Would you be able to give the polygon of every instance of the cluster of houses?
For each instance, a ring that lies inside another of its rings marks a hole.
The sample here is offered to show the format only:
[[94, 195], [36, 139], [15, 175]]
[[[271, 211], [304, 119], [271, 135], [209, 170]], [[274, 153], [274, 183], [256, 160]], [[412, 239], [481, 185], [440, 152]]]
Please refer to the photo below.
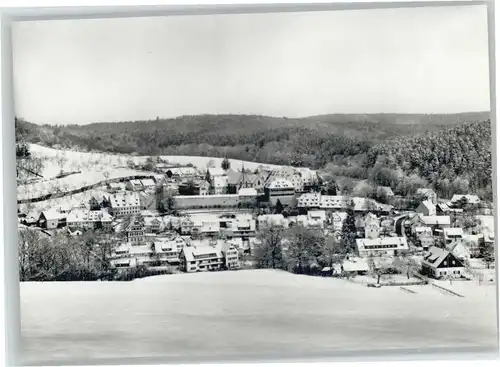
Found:
[[[393, 207], [370, 198], [341, 195], [324, 195], [313, 189], [318, 181], [317, 173], [307, 168], [282, 167], [275, 169], [259, 168], [253, 172], [211, 167], [204, 172], [190, 166], [175, 167], [159, 162], [155, 168], [155, 174], [149, 179], [139, 179], [106, 184], [104, 196], [71, 208], [53, 208], [31, 217], [23, 216], [19, 219], [23, 224], [38, 226], [45, 230], [65, 229], [72, 235], [80, 235], [89, 230], [102, 230], [108, 233], [114, 244], [112, 263], [116, 268], [128, 268], [138, 266], [177, 266], [185, 272], [209, 271], [240, 268], [242, 256], [251, 253], [258, 240], [258, 229], [269, 225], [287, 227], [299, 225], [341, 238], [342, 229], [349, 212], [355, 218], [357, 256], [346, 259], [341, 266], [342, 271], [360, 273], [368, 271], [367, 259], [374, 257], [390, 258], [409, 251], [422, 254], [422, 273], [432, 277], [463, 276], [468, 259], [478, 255], [479, 245], [494, 242], [493, 216], [487, 214], [476, 216], [477, 227], [464, 229], [454, 226], [452, 218], [466, 214], [467, 208], [464, 203], [478, 205], [482, 202], [475, 195], [456, 195], [449, 201], [439, 200], [432, 189], [419, 189], [417, 194], [421, 201], [415, 211], [396, 212]], [[259, 210], [263, 202], [269, 207], [288, 207], [294, 209], [293, 213], [265, 213]], [[393, 197], [392, 189], [379, 186], [377, 196]], [[168, 200], [171, 207], [169, 211], [162, 210]]]

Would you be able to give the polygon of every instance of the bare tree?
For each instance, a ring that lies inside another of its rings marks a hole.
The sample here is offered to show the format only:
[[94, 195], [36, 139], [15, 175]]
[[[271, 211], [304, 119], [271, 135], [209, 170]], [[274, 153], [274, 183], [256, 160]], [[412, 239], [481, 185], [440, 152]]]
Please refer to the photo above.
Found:
[[282, 241], [284, 237], [284, 230], [282, 227], [270, 225], [272, 226], [267, 226], [259, 230], [258, 235], [259, 243], [255, 247], [255, 259], [257, 267], [262, 268], [266, 268], [279, 269], [284, 267], [284, 263], [282, 247]]

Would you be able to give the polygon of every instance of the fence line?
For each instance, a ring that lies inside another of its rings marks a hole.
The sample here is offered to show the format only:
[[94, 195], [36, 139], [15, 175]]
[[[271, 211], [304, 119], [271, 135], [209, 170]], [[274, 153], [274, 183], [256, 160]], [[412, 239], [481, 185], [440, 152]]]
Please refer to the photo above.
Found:
[[433, 283], [432, 282], [432, 286], [456, 296], [461, 297], [463, 298], [464, 296], [458, 293], [446, 288]]
[[409, 289], [402, 286], [401, 285], [400, 289], [406, 292], [414, 294], [416, 294], [418, 293], [414, 291]]

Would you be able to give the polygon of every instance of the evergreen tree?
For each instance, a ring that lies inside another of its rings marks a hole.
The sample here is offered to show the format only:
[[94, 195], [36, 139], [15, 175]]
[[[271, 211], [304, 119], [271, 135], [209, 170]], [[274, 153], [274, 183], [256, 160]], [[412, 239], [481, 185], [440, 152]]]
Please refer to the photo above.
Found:
[[282, 214], [284, 208], [282, 204], [279, 199], [278, 199], [276, 203], [275, 210], [275, 214]]
[[226, 157], [225, 157], [222, 162], [221, 164], [221, 168], [226, 171], [230, 169], [230, 162], [228, 158]]
[[343, 245], [347, 252], [353, 252], [355, 247], [356, 233], [356, 229], [354, 212], [352, 209], [348, 209], [347, 214], [342, 227], [341, 237]]

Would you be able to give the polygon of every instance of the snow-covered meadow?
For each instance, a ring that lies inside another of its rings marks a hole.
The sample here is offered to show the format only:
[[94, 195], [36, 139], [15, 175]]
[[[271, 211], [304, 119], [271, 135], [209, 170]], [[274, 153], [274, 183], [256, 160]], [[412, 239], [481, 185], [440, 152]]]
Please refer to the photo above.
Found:
[[87, 204], [92, 197], [101, 198], [110, 194], [103, 188], [98, 188], [96, 189], [90, 190], [80, 193], [59, 198], [51, 199], [38, 202], [19, 204], [18, 206], [21, 211], [26, 213], [31, 211], [40, 212], [53, 208], [72, 208], [77, 207], [82, 204]]
[[[57, 164], [62, 162], [64, 171], [75, 171], [81, 169], [97, 171], [101, 171], [113, 168], [126, 167], [129, 160], [133, 161], [136, 165], [145, 163], [148, 156], [134, 156], [122, 154], [95, 153], [91, 152], [83, 152], [68, 150], [59, 150], [35, 144], [30, 144], [29, 148], [38, 157], [52, 161], [57, 165], [45, 167], [44, 176], [55, 176], [61, 171]], [[219, 168], [224, 158], [194, 156], [159, 156], [169, 163], [182, 165], [193, 164], [196, 168], [204, 170], [210, 162]], [[271, 168], [277, 168], [282, 166], [230, 159], [229, 160], [232, 168], [240, 171], [243, 166], [247, 169], [253, 170], [260, 166]]]
[[24, 364], [61, 364], [79, 362], [89, 364], [109, 358], [119, 358], [117, 363], [125, 364], [127, 358], [157, 358], [156, 362], [227, 360], [314, 357], [340, 357], [346, 353], [387, 353], [408, 350], [423, 353], [427, 350], [481, 348], [497, 348], [496, 287], [481, 286], [481, 291], [462, 298], [443, 293], [430, 286], [413, 286], [416, 293], [404, 292], [398, 287], [370, 288], [338, 279], [302, 276], [271, 270], [244, 270], [246, 271], [185, 274], [152, 277], [123, 283], [113, 282], [66, 283], [54, 282], [21, 284], [21, 308]]
[[[29, 144], [30, 151], [37, 157], [41, 158], [44, 165], [42, 172], [44, 179], [37, 182], [18, 186], [17, 193], [18, 200], [38, 197], [59, 192], [65, 192], [89, 185], [93, 185], [108, 179], [119, 178], [137, 175], [146, 175], [148, 172], [128, 168], [128, 162], [132, 161], [136, 164], [142, 164], [146, 162], [146, 157], [100, 153], [82, 152], [67, 150], [59, 150], [35, 144]], [[186, 165], [190, 163], [201, 170], [206, 169], [210, 162], [219, 167], [223, 158], [219, 158], [188, 156], [160, 156], [165, 160], [172, 164]], [[271, 168], [275, 168], [279, 166], [234, 160], [230, 160], [231, 167], [238, 170], [243, 167], [253, 170], [260, 166]], [[61, 172], [81, 172], [60, 178], [55, 178]]]

